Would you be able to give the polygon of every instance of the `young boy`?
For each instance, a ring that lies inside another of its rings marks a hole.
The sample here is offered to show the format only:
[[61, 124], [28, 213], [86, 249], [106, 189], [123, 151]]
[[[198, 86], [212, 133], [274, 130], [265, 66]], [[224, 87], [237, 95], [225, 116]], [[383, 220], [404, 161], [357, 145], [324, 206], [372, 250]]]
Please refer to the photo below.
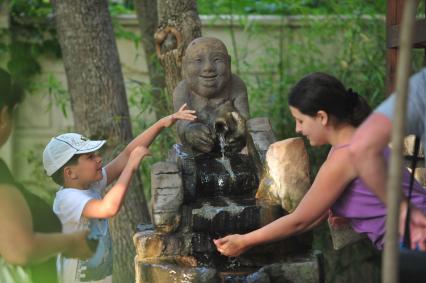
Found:
[[[58, 271], [61, 283], [90, 282], [112, 282], [112, 250], [107, 219], [117, 214], [123, 202], [132, 177], [144, 157], [150, 154], [148, 147], [163, 128], [169, 127], [180, 119], [192, 121], [196, 119], [195, 111], [186, 109], [186, 103], [175, 113], [161, 119], [130, 142], [118, 156], [104, 167], [102, 167], [102, 159], [96, 152], [105, 144], [105, 140], [97, 141], [91, 141], [79, 134], [69, 133], [55, 137], [48, 143], [43, 153], [43, 164], [48, 176], [52, 176], [54, 181], [61, 186], [56, 195], [53, 206], [54, 211], [62, 222], [63, 232], [67, 233], [79, 230], [90, 229], [92, 235], [96, 235], [99, 239], [98, 247], [95, 255], [90, 260], [81, 260], [58, 257]], [[117, 178], [117, 182], [102, 199], [101, 191]]]

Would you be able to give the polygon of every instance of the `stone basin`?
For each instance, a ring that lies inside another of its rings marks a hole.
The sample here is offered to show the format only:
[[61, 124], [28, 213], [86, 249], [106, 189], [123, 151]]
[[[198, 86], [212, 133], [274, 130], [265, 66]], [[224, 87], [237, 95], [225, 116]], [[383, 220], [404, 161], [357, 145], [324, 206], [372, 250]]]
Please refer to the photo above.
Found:
[[322, 265], [322, 258], [319, 254], [310, 253], [289, 258], [287, 260], [262, 266], [240, 267], [236, 270], [230, 270], [197, 265], [196, 261], [190, 257], [182, 257], [178, 256], [172, 257], [166, 257], [151, 259], [145, 259], [141, 260], [136, 257], [136, 265], [137, 283], [165, 282], [169, 283], [268, 283], [277, 282], [314, 283], [323, 282]]

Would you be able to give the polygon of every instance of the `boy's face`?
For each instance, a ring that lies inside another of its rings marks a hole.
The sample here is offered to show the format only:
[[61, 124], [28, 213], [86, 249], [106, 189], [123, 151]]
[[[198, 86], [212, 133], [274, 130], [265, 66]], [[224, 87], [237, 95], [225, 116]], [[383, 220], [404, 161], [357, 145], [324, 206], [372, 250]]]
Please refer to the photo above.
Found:
[[81, 154], [78, 159], [78, 163], [74, 165], [70, 165], [69, 168], [71, 170], [69, 175], [73, 181], [77, 183], [80, 188], [86, 188], [90, 186], [94, 182], [98, 181], [102, 179], [102, 159], [97, 151], [91, 153]]

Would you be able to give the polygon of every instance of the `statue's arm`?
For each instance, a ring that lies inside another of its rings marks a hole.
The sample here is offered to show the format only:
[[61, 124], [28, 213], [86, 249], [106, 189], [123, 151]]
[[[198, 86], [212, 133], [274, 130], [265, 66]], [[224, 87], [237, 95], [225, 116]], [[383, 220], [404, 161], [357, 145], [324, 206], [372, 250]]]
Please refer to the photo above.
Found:
[[244, 82], [236, 75], [232, 74], [232, 90], [231, 95], [234, 105], [234, 106], [238, 112], [242, 115], [245, 120], [247, 120], [250, 118], [249, 109], [248, 97], [247, 93], [247, 89]]
[[[181, 81], [175, 89], [173, 93], [173, 100], [174, 112], [178, 111], [183, 104], [187, 103], [189, 109], [192, 109], [188, 102], [189, 102], [188, 95], [188, 91], [187, 86], [185, 81]], [[192, 122], [185, 120], [178, 120], [176, 123], [177, 131], [179, 138], [182, 143], [185, 143], [185, 139], [184, 132], [187, 125]]]

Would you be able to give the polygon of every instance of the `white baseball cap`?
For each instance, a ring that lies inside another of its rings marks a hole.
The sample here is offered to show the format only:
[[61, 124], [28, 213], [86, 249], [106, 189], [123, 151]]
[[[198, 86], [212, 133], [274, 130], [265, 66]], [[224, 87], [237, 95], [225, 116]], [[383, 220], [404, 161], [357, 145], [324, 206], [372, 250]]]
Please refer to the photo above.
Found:
[[85, 137], [79, 134], [73, 133], [66, 133], [53, 138], [51, 140], [47, 145], [44, 150], [43, 155], [43, 165], [46, 172], [48, 176], [52, 175], [63, 166], [76, 154], [81, 154], [93, 152], [101, 148], [105, 144], [106, 140], [92, 141]]

